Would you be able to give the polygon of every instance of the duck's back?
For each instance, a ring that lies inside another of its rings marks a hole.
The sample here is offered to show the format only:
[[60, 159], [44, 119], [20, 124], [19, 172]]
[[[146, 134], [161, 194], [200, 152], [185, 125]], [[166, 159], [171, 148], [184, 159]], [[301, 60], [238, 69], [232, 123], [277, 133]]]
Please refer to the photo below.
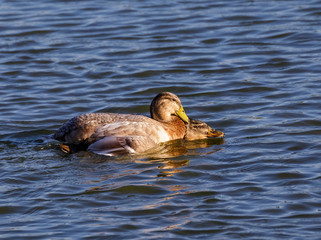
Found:
[[139, 122], [153, 122], [154, 120], [148, 117], [141, 115], [122, 114], [110, 113], [91, 113], [87, 114], [83, 114], [75, 117], [66, 122], [66, 123], [55, 132], [53, 137], [57, 140], [67, 143], [76, 144], [84, 143], [85, 142], [90, 143], [90, 138], [94, 132], [95, 133], [97, 129], [107, 124], [118, 122], [126, 121]]

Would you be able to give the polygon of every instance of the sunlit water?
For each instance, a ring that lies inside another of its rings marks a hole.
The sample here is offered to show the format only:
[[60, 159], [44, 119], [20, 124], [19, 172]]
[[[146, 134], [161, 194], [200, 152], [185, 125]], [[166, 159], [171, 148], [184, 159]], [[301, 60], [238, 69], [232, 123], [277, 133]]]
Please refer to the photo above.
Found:
[[[285, 239], [319, 239], [321, 228], [321, 134], [320, 105], [321, 95], [320, 67], [321, 43], [321, 1], [140, 1], [19, 1], [8, 1], [0, 3], [0, 183], [0, 239], [7, 239]], [[204, 121], [213, 127], [226, 133], [225, 142], [213, 140], [188, 143], [180, 141], [167, 145], [155, 156], [110, 158], [98, 156], [88, 152], [66, 155], [60, 152], [55, 142], [45, 139], [71, 117], [85, 112], [110, 112], [148, 114], [151, 99], [160, 91], [171, 91], [180, 97], [188, 116]]]

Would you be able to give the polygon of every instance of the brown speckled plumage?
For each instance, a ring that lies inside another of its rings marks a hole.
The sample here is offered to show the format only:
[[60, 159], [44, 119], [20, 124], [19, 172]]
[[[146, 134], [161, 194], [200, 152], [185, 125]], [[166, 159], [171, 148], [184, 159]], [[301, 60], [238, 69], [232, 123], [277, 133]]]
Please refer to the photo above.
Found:
[[141, 122], [151, 120], [148, 117], [141, 115], [119, 114], [113, 113], [91, 113], [87, 114], [84, 114], [74, 117], [61, 126], [58, 130], [54, 135], [54, 138], [59, 141], [72, 144], [88, 143], [89, 144], [95, 140], [90, 138], [99, 128], [107, 124], [124, 121], [126, 120], [129, 121]]
[[[92, 113], [79, 115], [71, 119], [61, 126], [53, 136], [56, 140], [60, 141], [75, 149], [87, 149], [100, 154], [112, 154], [115, 152], [140, 153], [144, 152], [158, 145], [159, 143], [177, 139], [191, 139], [196, 137], [207, 138], [211, 128], [201, 121], [193, 122], [189, 122], [179, 99], [176, 95], [168, 92], [164, 92], [156, 96], [151, 103], [151, 118], [141, 115], [109, 113]], [[199, 130], [203, 128], [203, 131]]]

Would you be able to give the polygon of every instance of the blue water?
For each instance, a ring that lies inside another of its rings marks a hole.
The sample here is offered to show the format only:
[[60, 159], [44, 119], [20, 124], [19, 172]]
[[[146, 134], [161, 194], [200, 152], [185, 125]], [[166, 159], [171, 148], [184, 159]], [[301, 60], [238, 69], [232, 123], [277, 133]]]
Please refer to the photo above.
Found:
[[[321, 160], [320, 156], [321, 60], [321, 1], [245, 1], [178, 1], [127, 1], [55, 1], [49, 0], [29, 2], [18, 0], [0, 2], [0, 165], [0, 239], [265, 239], [319, 239], [321, 228]], [[131, 156], [108, 158], [85, 152], [68, 155], [61, 153], [56, 142], [48, 141], [47, 137], [73, 116], [89, 112], [108, 112], [149, 114], [149, 105], [154, 96], [163, 91], [171, 91], [179, 96], [189, 117], [201, 120], [227, 134], [223, 142], [214, 140], [190, 142], [179, 141], [165, 146], [165, 150], [156, 155], [142, 158]]]

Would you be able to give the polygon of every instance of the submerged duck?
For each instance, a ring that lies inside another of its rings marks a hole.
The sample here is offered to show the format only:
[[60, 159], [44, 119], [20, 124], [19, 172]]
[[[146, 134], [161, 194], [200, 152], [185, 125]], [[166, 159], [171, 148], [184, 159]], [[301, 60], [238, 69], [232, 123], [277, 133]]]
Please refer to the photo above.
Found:
[[87, 149], [95, 153], [106, 155], [112, 155], [120, 153], [130, 153], [135, 154], [144, 152], [158, 146], [161, 143], [173, 140], [180, 139], [192, 140], [210, 137], [221, 137], [225, 134], [214, 130], [204, 123], [197, 120], [190, 120], [186, 114], [180, 100], [175, 94], [168, 92], [162, 92], [153, 99], [150, 108], [151, 118], [141, 115], [122, 114], [110, 113], [92, 113], [79, 115], [73, 118], [68, 121], [54, 133], [53, 138], [64, 143], [60, 145], [62, 150], [69, 153], [74, 151]]
[[201, 139], [212, 138], [219, 138], [224, 137], [224, 133], [220, 131], [214, 129], [207, 125], [206, 123], [199, 120], [190, 119], [189, 123], [187, 124], [187, 128], [186, 133], [184, 137], [185, 140], [190, 141]]

